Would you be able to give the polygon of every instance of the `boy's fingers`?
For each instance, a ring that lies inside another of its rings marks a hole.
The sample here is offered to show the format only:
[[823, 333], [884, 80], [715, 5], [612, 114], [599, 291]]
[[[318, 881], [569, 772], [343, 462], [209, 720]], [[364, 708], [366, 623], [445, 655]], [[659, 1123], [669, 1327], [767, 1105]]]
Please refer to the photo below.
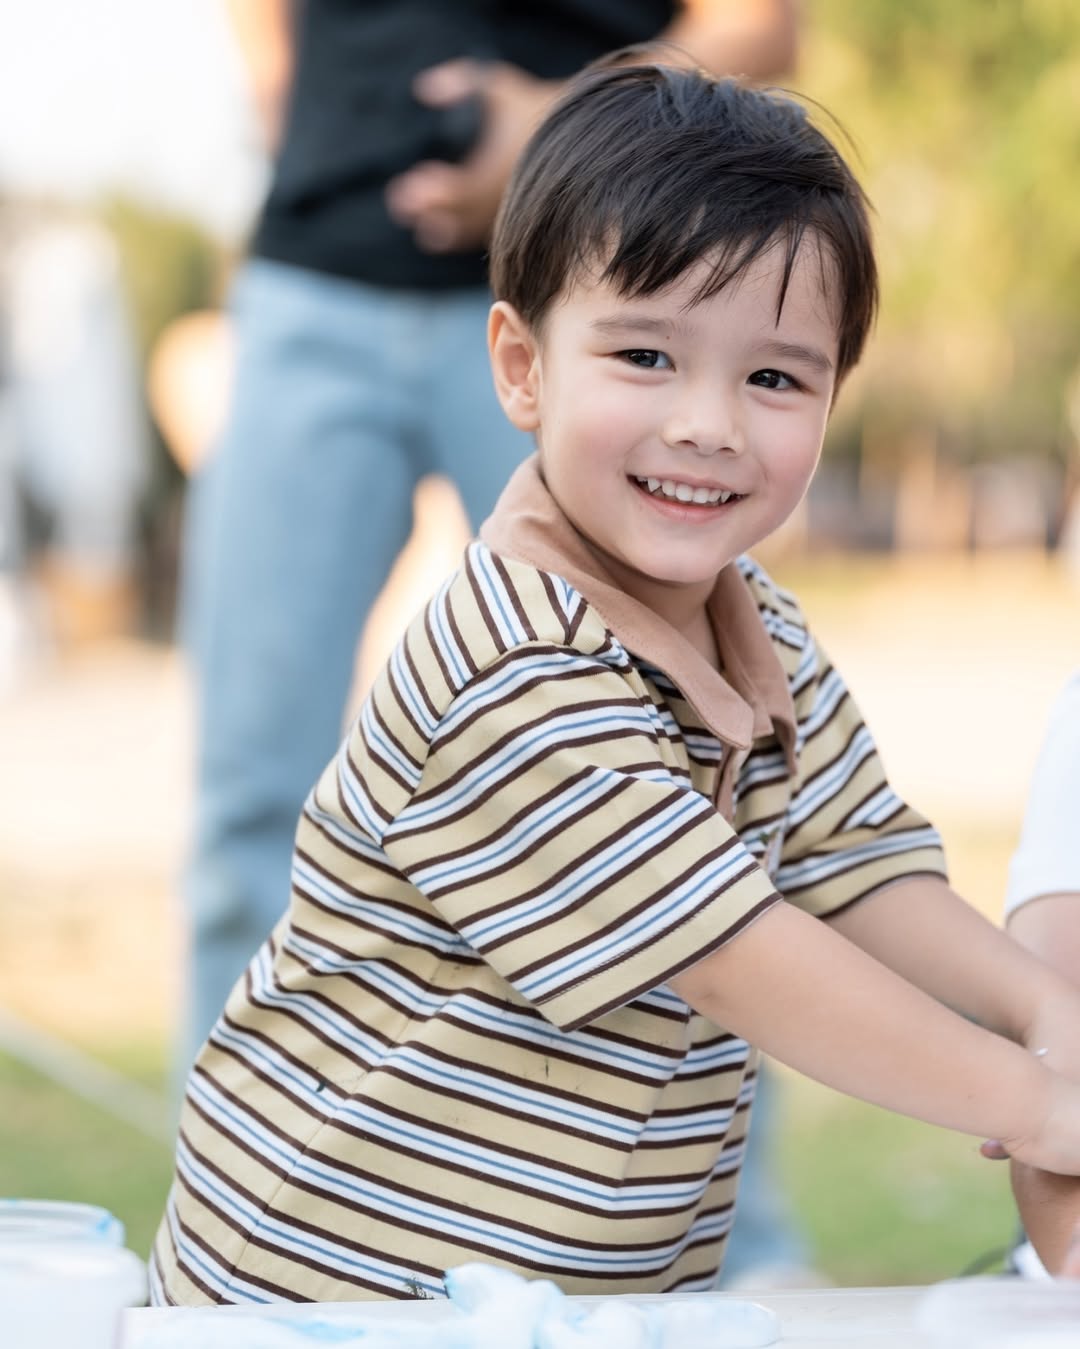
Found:
[[998, 1140], [986, 1140], [980, 1146], [979, 1150], [981, 1155], [986, 1158], [993, 1160], [1008, 1160], [1009, 1154]]

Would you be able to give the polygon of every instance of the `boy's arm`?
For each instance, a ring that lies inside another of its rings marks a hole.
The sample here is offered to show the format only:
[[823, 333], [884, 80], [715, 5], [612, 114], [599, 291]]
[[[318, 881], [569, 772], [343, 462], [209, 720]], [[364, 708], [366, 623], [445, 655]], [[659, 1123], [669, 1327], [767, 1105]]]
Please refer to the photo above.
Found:
[[1000, 1141], [1006, 1152], [1043, 1169], [1080, 1174], [1080, 1086], [1065, 1081], [1024, 1049], [965, 1020], [816, 919], [787, 904], [777, 904], [715, 952], [670, 981], [671, 988], [701, 1014], [751, 1040], [774, 1057], [836, 1089], [921, 1120]]
[[1045, 1066], [1080, 1083], [1080, 985], [1072, 983], [1013, 941], [952, 891], [940, 877], [916, 876], [896, 882], [827, 920], [834, 930], [928, 994], [981, 1025], [1021, 1043], [1030, 1051], [1045, 1050]]
[[943, 879], [933, 876], [912, 876], [894, 883], [826, 920], [835, 931], [935, 998], [984, 1026], [1034, 1049], [1048, 1049], [1048, 1066], [1080, 1081], [1080, 985], [1047, 968], [1043, 961], [1025, 950], [950, 889]]

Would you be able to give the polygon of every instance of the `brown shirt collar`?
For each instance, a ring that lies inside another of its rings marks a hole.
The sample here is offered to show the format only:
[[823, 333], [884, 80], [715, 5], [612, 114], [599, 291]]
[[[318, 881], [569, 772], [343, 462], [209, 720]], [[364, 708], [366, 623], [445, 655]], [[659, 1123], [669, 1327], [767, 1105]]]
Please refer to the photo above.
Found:
[[607, 626], [628, 650], [665, 674], [678, 687], [705, 724], [722, 741], [741, 750], [748, 749], [753, 739], [774, 732], [783, 747], [790, 771], [795, 772], [795, 712], [787, 677], [745, 578], [734, 563], [720, 571], [708, 605], [725, 674], [719, 674], [688, 640], [650, 609], [618, 588], [603, 562], [561, 510], [543, 482], [535, 453], [516, 470], [479, 536], [496, 553], [566, 578], [598, 612]]

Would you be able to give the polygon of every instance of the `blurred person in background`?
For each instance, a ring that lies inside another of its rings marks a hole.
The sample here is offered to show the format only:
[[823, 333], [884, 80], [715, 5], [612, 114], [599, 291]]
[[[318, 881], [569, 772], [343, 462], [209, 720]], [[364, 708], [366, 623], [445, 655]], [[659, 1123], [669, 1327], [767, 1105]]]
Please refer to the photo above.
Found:
[[[229, 0], [273, 170], [271, 184], [232, 298], [236, 369], [225, 430], [194, 486], [185, 542], [181, 622], [195, 670], [197, 723], [194, 841], [184, 886], [190, 919], [190, 972], [181, 1055], [184, 1068], [215, 1021], [236, 978], [286, 907], [294, 827], [305, 795], [338, 742], [361, 629], [411, 529], [414, 487], [427, 474], [443, 474], [456, 485], [473, 529], [484, 519], [531, 441], [506, 423], [494, 395], [484, 341], [489, 298], [484, 250], [502, 190], [518, 151], [567, 78], [605, 51], [658, 38], [678, 44], [711, 71], [772, 80], [792, 70], [797, 45], [796, 0], [567, 0], [545, 5], [436, 0]], [[765, 1197], [768, 1262], [798, 1264], [795, 1242], [781, 1237], [775, 1198]]]
[[[2, 270], [4, 303], [3, 382], [0, 442], [0, 661], [9, 678], [17, 676], [26, 656], [43, 637], [64, 643], [130, 630], [135, 611], [138, 512], [148, 475], [148, 441], [140, 388], [139, 362], [114, 240], [103, 226], [72, 211], [26, 209], [7, 228]], [[28, 574], [45, 601], [41, 607], [28, 603]]]
[[[1011, 862], [1005, 904], [1006, 929], [1014, 939], [1080, 986], [1080, 669], [1070, 679], [1054, 704], [1029, 790], [1019, 845]], [[1013, 1165], [1013, 1184], [1020, 1210], [1033, 1240], [1024, 1239], [1010, 1255], [1011, 1266], [1026, 1277], [1047, 1277], [1047, 1268], [1080, 1278], [1080, 1186], [1076, 1180]], [[1054, 1068], [1055, 1045], [1045, 1046], [1047, 1065]]]

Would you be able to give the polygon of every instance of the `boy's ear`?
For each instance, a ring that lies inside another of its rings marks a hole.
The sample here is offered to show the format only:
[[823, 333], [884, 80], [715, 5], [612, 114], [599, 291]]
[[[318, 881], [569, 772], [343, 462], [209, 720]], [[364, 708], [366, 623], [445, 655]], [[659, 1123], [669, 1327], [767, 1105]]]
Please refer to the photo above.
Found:
[[505, 301], [497, 301], [491, 308], [488, 323], [488, 346], [496, 392], [505, 413], [513, 425], [523, 431], [536, 431], [539, 425], [539, 354], [537, 342], [529, 326], [515, 308]]

